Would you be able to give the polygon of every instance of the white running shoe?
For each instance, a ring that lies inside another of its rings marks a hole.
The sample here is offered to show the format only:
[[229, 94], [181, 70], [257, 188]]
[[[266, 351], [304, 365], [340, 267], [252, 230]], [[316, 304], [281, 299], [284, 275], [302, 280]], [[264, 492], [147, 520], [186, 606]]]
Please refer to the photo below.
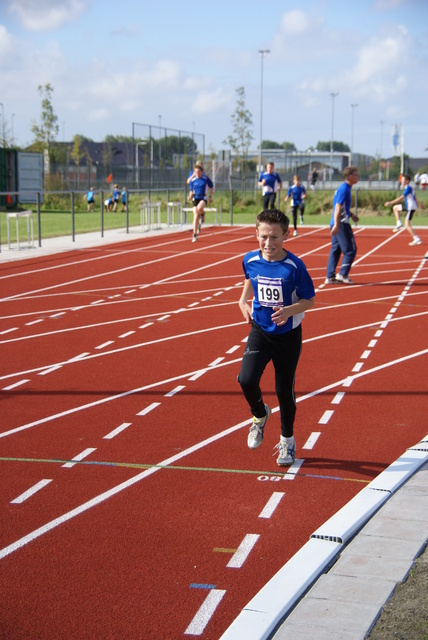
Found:
[[266, 416], [262, 418], [253, 417], [253, 421], [249, 431], [247, 443], [250, 449], [255, 449], [259, 447], [263, 439], [264, 433], [264, 428], [267, 421], [271, 414], [271, 410], [265, 403]]
[[417, 236], [415, 236], [413, 240], [409, 244], [409, 246], [413, 246], [420, 245], [422, 244], [422, 240]]
[[327, 277], [324, 282], [326, 284], [336, 284], [337, 282], [335, 275], [334, 277]]
[[192, 238], [192, 242], [195, 243], [193, 242], [197, 242], [198, 238], [197, 234], [194, 234]]
[[294, 229], [293, 234], [294, 237], [298, 235], [298, 233], [296, 229], [295, 231]]
[[394, 233], [400, 230], [403, 226], [404, 225], [400, 222], [401, 223], [397, 223], [397, 224], [393, 229], [393, 231]]
[[347, 276], [344, 276], [340, 273], [336, 275], [336, 282], [351, 285], [355, 284], [355, 282]]
[[288, 466], [293, 464], [295, 460], [296, 445], [294, 435], [287, 444], [286, 440], [288, 440], [281, 435], [280, 442], [274, 447], [278, 451], [278, 455], [277, 462], [278, 466]]

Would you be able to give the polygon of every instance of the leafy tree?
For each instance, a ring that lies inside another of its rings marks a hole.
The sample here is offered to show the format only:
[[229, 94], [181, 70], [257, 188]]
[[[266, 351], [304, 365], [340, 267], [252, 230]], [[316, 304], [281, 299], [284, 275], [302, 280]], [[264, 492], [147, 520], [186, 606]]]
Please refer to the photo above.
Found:
[[53, 88], [49, 83], [44, 86], [40, 85], [38, 87], [38, 91], [42, 99], [41, 107], [42, 107], [40, 124], [33, 123], [31, 128], [32, 132], [35, 136], [35, 142], [39, 149], [47, 152], [48, 161], [50, 162], [51, 146], [52, 143], [58, 134], [59, 129], [58, 118], [54, 111], [52, 104], [52, 98]]
[[81, 138], [77, 134], [73, 138], [73, 146], [71, 151], [70, 156], [76, 165], [77, 187], [79, 187], [79, 172], [80, 162], [86, 157], [88, 157], [87, 150], [83, 147]]
[[233, 134], [229, 136], [222, 142], [230, 147], [235, 153], [238, 164], [242, 159], [246, 160], [251, 142], [253, 137], [251, 128], [253, 125], [251, 112], [245, 106], [245, 91], [244, 87], [239, 87], [236, 91], [238, 97], [235, 111], [231, 117], [231, 121], [233, 130]]
[[270, 140], [263, 140], [262, 143], [262, 149], [281, 149], [282, 147], [282, 145], [277, 142]]
[[[342, 142], [333, 141], [332, 146], [334, 152], [350, 152], [350, 147], [346, 144]], [[318, 141], [316, 148], [317, 151], [330, 152], [331, 143], [330, 141], [324, 142], [326, 141]]]

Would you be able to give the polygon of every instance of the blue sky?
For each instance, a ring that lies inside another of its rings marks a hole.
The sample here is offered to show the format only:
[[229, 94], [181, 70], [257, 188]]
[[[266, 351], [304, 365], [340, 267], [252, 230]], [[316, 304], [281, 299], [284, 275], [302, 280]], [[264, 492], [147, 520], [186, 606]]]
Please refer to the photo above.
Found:
[[32, 142], [31, 123], [40, 121], [41, 106], [37, 86], [49, 83], [54, 87], [52, 102], [60, 124], [58, 140], [69, 140], [77, 133], [101, 142], [107, 134], [132, 135], [132, 122], [204, 134], [206, 151], [225, 149], [223, 141], [232, 131], [230, 118], [236, 107], [236, 88], [245, 87], [246, 106], [253, 116], [253, 149], [260, 144], [261, 59], [258, 50], [270, 49], [263, 62], [263, 139], [293, 142], [300, 151], [331, 138], [334, 101], [334, 139], [351, 145], [353, 120], [354, 152], [386, 156], [393, 154], [391, 131], [395, 124], [403, 124], [405, 152], [414, 157], [428, 157], [428, 126], [426, 108], [428, 101], [428, 25], [426, 0], [360, 0], [348, 3], [341, 0], [301, 0], [297, 3], [286, 1], [225, 0], [182, 4], [178, 0], [113, 2], [97, 0], [0, 0], [0, 101], [3, 105], [6, 133], [22, 145]]

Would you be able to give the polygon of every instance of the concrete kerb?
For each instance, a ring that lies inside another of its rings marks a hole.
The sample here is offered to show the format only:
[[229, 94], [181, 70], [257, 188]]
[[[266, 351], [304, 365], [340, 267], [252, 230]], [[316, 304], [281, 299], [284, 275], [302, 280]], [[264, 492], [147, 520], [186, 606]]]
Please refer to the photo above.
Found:
[[[347, 504], [311, 535], [310, 539], [273, 577], [246, 606], [221, 637], [220, 640], [269, 640], [287, 617], [310, 589], [338, 560], [344, 549], [381, 508], [428, 460], [428, 434], [422, 441], [409, 449], [368, 485]], [[389, 591], [381, 594], [381, 607], [389, 597], [392, 586], [387, 584]], [[369, 607], [366, 614], [373, 620], [373, 610]], [[292, 634], [288, 637], [297, 637]], [[310, 633], [314, 632], [313, 626]]]

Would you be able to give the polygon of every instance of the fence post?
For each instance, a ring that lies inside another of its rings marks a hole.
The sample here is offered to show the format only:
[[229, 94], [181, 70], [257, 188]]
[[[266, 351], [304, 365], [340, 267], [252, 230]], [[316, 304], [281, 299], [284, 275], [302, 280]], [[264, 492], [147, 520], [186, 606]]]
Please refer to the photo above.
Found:
[[38, 228], [38, 244], [40, 248], [42, 246], [41, 239], [41, 196], [40, 191], [36, 193], [37, 206], [37, 210]]
[[100, 204], [101, 224], [101, 237], [104, 237], [104, 201], [103, 190], [101, 190], [100, 195], [101, 200]]
[[230, 224], [233, 225], [233, 190], [231, 187], [230, 194]]
[[72, 226], [72, 240], [74, 243], [75, 239], [75, 225], [74, 206], [74, 193], [72, 190], [71, 195], [71, 206]]
[[129, 197], [128, 190], [129, 189], [125, 188], [125, 194], [126, 202], [125, 206], [126, 212], [126, 233], [129, 234]]

